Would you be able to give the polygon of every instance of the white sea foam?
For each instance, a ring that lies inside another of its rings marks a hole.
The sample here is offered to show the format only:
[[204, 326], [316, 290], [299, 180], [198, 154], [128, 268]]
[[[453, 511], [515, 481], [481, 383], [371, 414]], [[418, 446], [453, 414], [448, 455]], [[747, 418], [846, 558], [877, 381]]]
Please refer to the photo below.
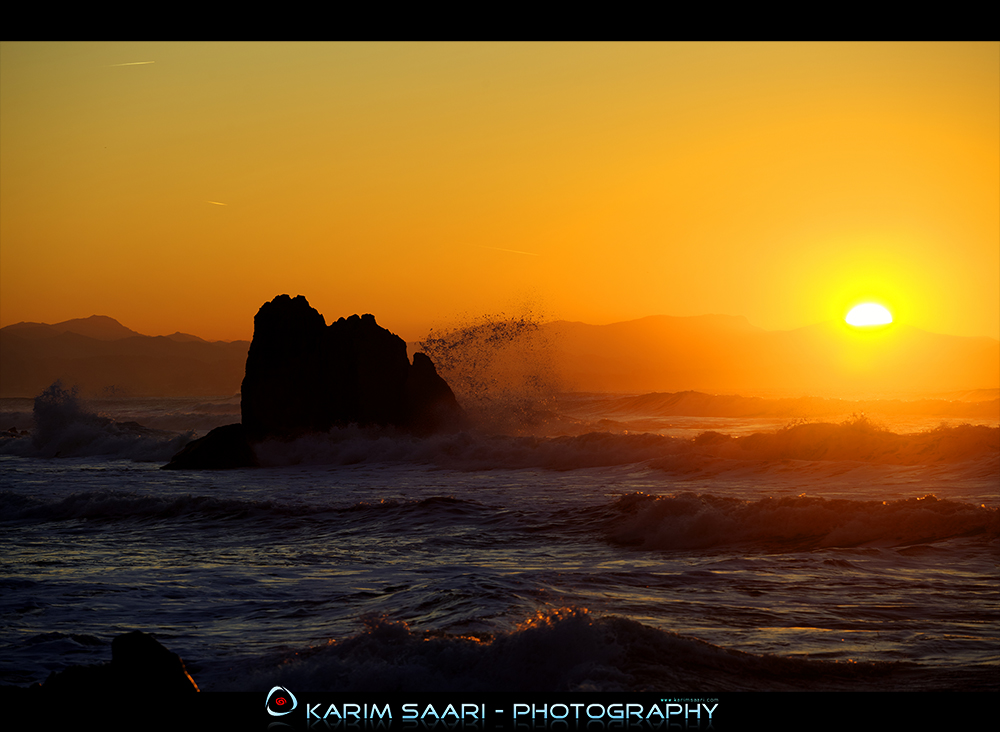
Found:
[[699, 640], [662, 630], [619, 616], [596, 616], [581, 608], [563, 608], [538, 614], [508, 633], [459, 635], [413, 631], [404, 624], [379, 615], [363, 618], [363, 631], [330, 643], [252, 662], [235, 677], [222, 670], [205, 674], [202, 682], [208, 690], [265, 690], [275, 684], [304, 691], [374, 692], [591, 691], [701, 691], [809, 689], [814, 690], [856, 689], [860, 683], [891, 688], [916, 672], [912, 665], [900, 663], [842, 663], [737, 653]]
[[87, 408], [65, 391], [39, 406], [41, 430], [2, 442], [0, 506], [6, 571], [0, 577], [0, 613], [9, 620], [0, 636], [4, 654], [0, 683], [26, 685], [72, 663], [100, 663], [116, 633], [135, 628], [151, 632], [182, 658], [203, 690], [266, 690], [280, 680], [296, 690], [625, 689], [989, 689], [996, 690], [996, 574], [999, 449], [995, 427], [958, 425], [902, 435], [856, 419], [845, 423], [778, 426], [747, 418], [729, 432], [716, 421], [693, 422], [676, 436], [605, 431], [550, 437], [471, 431], [421, 440], [391, 431], [352, 428], [257, 446], [268, 468], [225, 471], [165, 471], [121, 456], [150, 454], [174, 437], [125, 423], [161, 414], [201, 413], [191, 404], [143, 402], [134, 411]]
[[151, 429], [132, 421], [120, 422], [92, 413], [79, 399], [75, 389], [65, 389], [57, 381], [34, 400], [33, 419], [34, 426], [29, 437], [8, 433], [0, 436], [0, 454], [47, 458], [95, 456], [100, 455], [143, 461], [163, 461], [168, 459], [193, 437], [193, 432], [181, 434]]

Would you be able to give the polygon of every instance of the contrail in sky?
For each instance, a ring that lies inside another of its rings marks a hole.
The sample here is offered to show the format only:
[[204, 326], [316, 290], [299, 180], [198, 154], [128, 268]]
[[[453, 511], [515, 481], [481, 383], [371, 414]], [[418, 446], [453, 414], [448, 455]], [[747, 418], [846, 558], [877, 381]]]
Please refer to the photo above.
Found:
[[521, 251], [495, 247], [484, 245], [477, 245], [483, 248], [493, 249], [494, 250], [507, 252], [520, 254], [532, 256], [540, 256], [540, 254]]
[[208, 201], [206, 202], [216, 205], [225, 206], [229, 205], [228, 204], [215, 201]]
[[133, 62], [116, 64], [108, 65], [111, 67], [139, 65], [153, 64], [156, 61], [144, 61], [140, 62]]

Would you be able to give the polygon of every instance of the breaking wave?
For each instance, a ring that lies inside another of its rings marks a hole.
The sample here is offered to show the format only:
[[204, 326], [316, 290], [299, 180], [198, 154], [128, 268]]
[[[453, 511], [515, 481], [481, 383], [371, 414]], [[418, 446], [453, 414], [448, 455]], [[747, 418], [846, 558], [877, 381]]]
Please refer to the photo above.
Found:
[[797, 422], [775, 432], [760, 432], [737, 438], [711, 431], [699, 435], [694, 441], [707, 455], [738, 459], [775, 460], [849, 460], [890, 464], [919, 464], [970, 460], [1000, 453], [1000, 427], [964, 424], [955, 426], [943, 426], [924, 432], [909, 434], [897, 434], [861, 414], [837, 424]]
[[361, 633], [318, 646], [238, 664], [239, 670], [206, 673], [198, 678], [203, 689], [214, 691], [255, 689], [263, 692], [275, 684], [304, 691], [369, 692], [659, 691], [666, 688], [679, 692], [777, 690], [856, 690], [862, 682], [878, 688], [918, 688], [922, 685], [948, 688], [939, 673], [931, 674], [910, 663], [840, 662], [748, 654], [648, 626], [620, 616], [596, 616], [581, 608], [562, 608], [533, 616], [509, 633], [453, 635], [437, 631], [420, 632], [384, 616], [365, 616]]
[[80, 401], [75, 388], [66, 390], [58, 380], [35, 399], [33, 408], [34, 428], [29, 435], [6, 433], [0, 439], [0, 454], [47, 458], [109, 456], [140, 461], [166, 461], [194, 436], [191, 432], [180, 434], [151, 429], [132, 421], [120, 422], [89, 412]]
[[289, 442], [269, 440], [254, 446], [260, 465], [272, 467], [305, 464], [331, 464], [346, 465], [389, 462], [412, 463], [462, 470], [541, 468], [564, 470], [638, 463], [662, 456], [667, 452], [682, 448], [684, 441], [652, 434], [622, 435], [607, 433], [591, 433], [579, 436], [550, 438], [491, 435], [469, 432], [414, 438], [380, 430], [351, 427], [320, 435], [308, 435]]
[[612, 519], [608, 532], [609, 541], [643, 550], [671, 550], [742, 546], [769, 551], [801, 551], [829, 547], [854, 547], [862, 545], [900, 546], [930, 543], [960, 537], [976, 537], [989, 541], [1000, 539], [1000, 509], [928, 496], [891, 501], [864, 501], [803, 496], [749, 500], [691, 493], [663, 496], [634, 493], [618, 499], [612, 509], [619, 515]]
[[[675, 474], [703, 477], [733, 470], [769, 471], [796, 461], [818, 465], [848, 462], [883, 465], [974, 464], [984, 477], [997, 474], [1000, 463], [1000, 427], [961, 424], [906, 434], [896, 433], [860, 414], [838, 424], [798, 421], [774, 431], [737, 435], [706, 431], [693, 438], [657, 434], [652, 432], [594, 431], [556, 436], [536, 436], [527, 426], [530, 419], [546, 420], [541, 392], [515, 391], [509, 393], [534, 406], [517, 411], [500, 397], [482, 404], [493, 404], [479, 415], [495, 410], [517, 423], [511, 434], [490, 428], [419, 438], [390, 429], [351, 426], [289, 440], [268, 440], [254, 446], [261, 466], [406, 463], [461, 470], [482, 470], [535, 468], [567, 470], [634, 464]], [[167, 461], [195, 435], [150, 428], [133, 421], [119, 421], [93, 412], [79, 400], [76, 391], [55, 383], [33, 401], [34, 428], [30, 433], [14, 431], [0, 433], [0, 454], [44, 458], [104, 456], [141, 461]], [[232, 413], [232, 403], [218, 407]], [[212, 405], [196, 405], [199, 410]]]
[[495, 435], [469, 432], [415, 438], [385, 430], [352, 427], [306, 436], [290, 441], [268, 440], [254, 447], [261, 466], [320, 465], [347, 465], [390, 462], [423, 464], [462, 470], [541, 468], [567, 470], [641, 463], [648, 467], [685, 475], [749, 467], [765, 470], [787, 460], [821, 462], [846, 461], [892, 465], [916, 465], [978, 461], [995, 472], [1000, 452], [1000, 428], [969, 425], [938, 428], [929, 432], [901, 435], [861, 422], [847, 422], [839, 425], [818, 423], [794, 425], [774, 433], [754, 433], [740, 438], [708, 431], [691, 440], [648, 433], [629, 434], [601, 432], [555, 437]]

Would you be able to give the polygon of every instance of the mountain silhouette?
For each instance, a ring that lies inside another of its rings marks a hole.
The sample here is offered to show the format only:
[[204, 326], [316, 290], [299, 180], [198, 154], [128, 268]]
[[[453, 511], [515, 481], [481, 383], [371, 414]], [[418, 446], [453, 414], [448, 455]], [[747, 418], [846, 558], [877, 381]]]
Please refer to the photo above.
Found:
[[[831, 321], [789, 331], [768, 331], [753, 325], [744, 317], [720, 315], [685, 317], [658, 315], [603, 326], [561, 320], [540, 325], [547, 346], [545, 355], [564, 390], [633, 393], [693, 391], [764, 396], [823, 396], [854, 399], [937, 396], [1000, 389], [1000, 340], [982, 337], [964, 337], [930, 333], [902, 323], [864, 331]], [[184, 332], [155, 337], [142, 335], [105, 315], [53, 323], [20, 323], [0, 329], [0, 397], [34, 397], [59, 378], [67, 386], [78, 385], [84, 395], [180, 396], [236, 394], [241, 388], [249, 341], [210, 342]], [[988, 391], [981, 394], [984, 399], [996, 398]]]
[[93, 316], [52, 324], [22, 322], [0, 329], [0, 397], [34, 397], [58, 379], [68, 386], [77, 386], [84, 396], [227, 396], [239, 392], [249, 341], [209, 342], [197, 337], [179, 333], [168, 336], [148, 336], [140, 334], [108, 316]]
[[542, 326], [554, 352], [553, 363], [566, 389], [582, 391], [653, 392], [701, 391], [782, 396], [807, 395], [866, 397], [908, 394], [913, 395], [1000, 387], [1000, 340], [934, 334], [901, 323], [875, 329], [857, 329], [835, 321], [787, 331], [767, 331], [750, 324], [745, 318], [717, 315], [678, 317], [661, 315], [606, 325], [559, 321]]
[[110, 341], [143, 335], [124, 326], [120, 322], [111, 317], [99, 315], [94, 315], [89, 317], [73, 319], [50, 325], [42, 323], [22, 322], [8, 326], [0, 330], [27, 339], [35, 339], [46, 338], [68, 332], [104, 341]]

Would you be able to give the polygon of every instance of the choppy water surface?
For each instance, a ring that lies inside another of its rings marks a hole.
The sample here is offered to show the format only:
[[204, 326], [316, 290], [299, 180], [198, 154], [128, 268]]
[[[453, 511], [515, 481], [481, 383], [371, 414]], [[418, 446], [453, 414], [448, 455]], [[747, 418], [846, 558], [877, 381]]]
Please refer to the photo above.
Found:
[[263, 447], [260, 454], [273, 468], [190, 473], [158, 470], [176, 436], [122, 432], [90, 449], [79, 424], [73, 443], [61, 430], [51, 436], [70, 457], [52, 457], [27, 437], [0, 444], [0, 543], [1, 683], [27, 685], [68, 664], [106, 661], [111, 637], [134, 628], [149, 631], [184, 658], [199, 685], [206, 690], [265, 690], [280, 682], [302, 690], [595, 689], [1000, 689], [1000, 494], [1000, 432], [991, 426], [951, 426], [910, 436], [842, 424], [839, 431], [779, 430], [747, 420], [724, 434], [717, 423], [677, 435], [592, 433], [560, 437], [493, 437], [469, 433], [422, 440], [355, 430]]

